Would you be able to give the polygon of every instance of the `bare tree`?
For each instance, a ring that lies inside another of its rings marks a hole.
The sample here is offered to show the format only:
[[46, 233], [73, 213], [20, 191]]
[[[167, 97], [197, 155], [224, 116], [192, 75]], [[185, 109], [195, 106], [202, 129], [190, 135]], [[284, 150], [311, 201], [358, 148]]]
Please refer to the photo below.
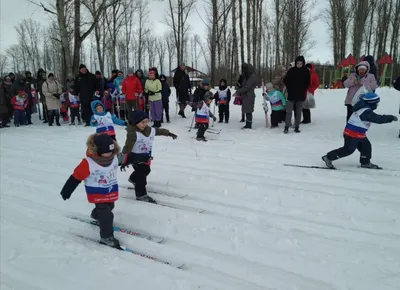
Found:
[[183, 57], [184, 55], [184, 40], [187, 33], [190, 27], [187, 22], [189, 16], [195, 4], [196, 0], [168, 0], [169, 8], [165, 22], [172, 30], [174, 36], [176, 51], [177, 49], [177, 59], [178, 63], [184, 61]]
[[144, 54], [143, 56], [145, 45], [146, 45], [145, 40], [146, 35], [148, 35], [149, 31], [146, 24], [148, 22], [147, 18], [149, 14], [148, 2], [145, 0], [138, 0], [137, 9], [138, 25], [138, 29], [136, 33], [137, 37], [136, 42], [137, 43], [136, 48], [137, 64], [138, 68], [141, 68], [144, 62]]
[[244, 52], [245, 48], [244, 46], [245, 41], [244, 36], [243, 17], [243, 0], [239, 0], [239, 24], [240, 30], [239, 28], [240, 34], [240, 38], [241, 58], [241, 62], [242, 64], [245, 63], [245, 56]]
[[6, 70], [6, 68], [8, 64], [8, 59], [6, 55], [2, 54], [0, 54], [0, 75], [4, 75]]
[[354, 55], [355, 59], [359, 59], [360, 57], [363, 40], [363, 31], [369, 14], [371, 10], [371, 0], [352, 0], [352, 7], [354, 12], [353, 17], [353, 46], [352, 50]]
[[157, 54], [159, 65], [159, 71], [160, 73], [164, 73], [164, 62], [166, 50], [165, 47], [165, 43], [162, 38], [158, 38], [155, 43], [155, 47]]
[[172, 71], [172, 61], [174, 57], [176, 54], [177, 50], [175, 47], [175, 42], [173, 37], [173, 33], [171, 31], [171, 34], [166, 34], [164, 40], [168, 55], [168, 67], [169, 69], [168, 76], [170, 76]]

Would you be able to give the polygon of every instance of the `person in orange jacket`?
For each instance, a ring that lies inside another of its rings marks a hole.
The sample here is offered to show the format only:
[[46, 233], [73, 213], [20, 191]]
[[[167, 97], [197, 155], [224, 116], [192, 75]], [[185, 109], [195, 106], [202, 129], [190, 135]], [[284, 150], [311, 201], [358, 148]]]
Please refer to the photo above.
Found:
[[[314, 97], [314, 94], [317, 88], [319, 88], [319, 78], [315, 71], [315, 67], [314, 64], [308, 63], [305, 67], [309, 70], [310, 74], [310, 82], [308, 88], [308, 92], [312, 94]], [[303, 108], [302, 110], [303, 116], [303, 121], [300, 123], [304, 124], [308, 124], [311, 123], [311, 113], [310, 109], [307, 109]]]

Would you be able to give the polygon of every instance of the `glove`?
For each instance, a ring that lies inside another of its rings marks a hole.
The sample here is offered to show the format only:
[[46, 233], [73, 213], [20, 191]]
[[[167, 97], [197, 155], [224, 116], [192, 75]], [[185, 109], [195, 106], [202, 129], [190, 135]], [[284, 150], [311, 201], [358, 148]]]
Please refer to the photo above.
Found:
[[169, 133], [168, 136], [173, 138], [174, 140], [177, 139], [178, 136], [177, 135], [173, 133]]
[[217, 119], [214, 115], [213, 120], [214, 121], [218, 120]]
[[398, 121], [398, 117], [397, 116], [393, 116], [393, 121]]
[[71, 197], [71, 194], [68, 194], [64, 192], [62, 192], [60, 193], [64, 201], [65, 201]]
[[55, 94], [52, 95], [58, 99], [60, 98], [60, 94], [55, 93]]
[[129, 168], [129, 165], [127, 164], [123, 164], [120, 166], [120, 170], [121, 172], [124, 171], [125, 173], [126, 169], [124, 168]]
[[151, 91], [148, 91], [148, 95], [155, 95], [155, 92]]
[[120, 171], [126, 171], [125, 168], [129, 168], [128, 162], [129, 156], [128, 154], [118, 154], [117, 156], [119, 163], [120, 167]]

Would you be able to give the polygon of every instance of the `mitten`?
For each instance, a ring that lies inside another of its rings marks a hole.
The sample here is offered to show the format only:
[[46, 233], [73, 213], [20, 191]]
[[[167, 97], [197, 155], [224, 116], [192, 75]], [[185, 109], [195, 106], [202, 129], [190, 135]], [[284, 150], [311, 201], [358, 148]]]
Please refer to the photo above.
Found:
[[170, 132], [168, 135], [168, 136], [173, 138], [174, 140], [177, 139], [178, 136], [175, 134]]
[[397, 116], [393, 116], [393, 121], [398, 121], [398, 117]]
[[214, 121], [218, 120], [217, 119], [214, 115], [213, 120]]

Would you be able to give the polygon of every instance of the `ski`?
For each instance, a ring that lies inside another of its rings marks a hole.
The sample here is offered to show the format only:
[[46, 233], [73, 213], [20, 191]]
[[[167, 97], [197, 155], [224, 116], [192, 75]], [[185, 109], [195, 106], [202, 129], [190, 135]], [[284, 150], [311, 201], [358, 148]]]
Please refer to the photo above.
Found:
[[268, 107], [266, 99], [267, 98], [263, 95], [267, 92], [266, 91], [264, 84], [264, 80], [262, 78], [262, 92], [263, 104], [263, 108], [265, 113], [265, 117], [266, 127], [267, 128], [269, 127], [268, 118]]
[[304, 168], [321, 169], [336, 170], [336, 168], [330, 168], [322, 166], [310, 166], [304, 165], [288, 164], [284, 164], [284, 166], [295, 167]]
[[[151, 236], [152, 235], [148, 235], [132, 230], [125, 229], [114, 225], [113, 227], [113, 231], [123, 233], [129, 235], [144, 239], [154, 242], [158, 243], [162, 243], [164, 240], [163, 238]], [[95, 226], [99, 226], [99, 222], [97, 220], [93, 220], [75, 216], [68, 216], [68, 218], [82, 222], [88, 224]]]
[[374, 168], [362, 167], [359, 165], [356, 167], [362, 169], [377, 170], [383, 170], [383, 168], [378, 166], [378, 168]]
[[[175, 263], [168, 261], [162, 260], [153, 256], [128, 248], [124, 246], [120, 246], [120, 248], [114, 248], [116, 250], [121, 250], [135, 255], [149, 259], [154, 261], [160, 263], [171, 266], [176, 268], [181, 269], [185, 266], [185, 264], [181, 264]], [[75, 235], [78, 237], [84, 239], [88, 241], [94, 242], [112, 248], [114, 247], [111, 247], [100, 242], [100, 240], [95, 239], [85, 236], [79, 235]]]
[[[147, 191], [152, 194], [161, 195], [177, 198], [184, 198], [189, 194], [179, 195], [178, 195], [171, 193], [162, 192], [149, 190]], [[119, 185], [119, 187], [128, 190], [133, 190], [135, 189], [134, 186], [130, 185], [132, 186], [123, 185]]]

